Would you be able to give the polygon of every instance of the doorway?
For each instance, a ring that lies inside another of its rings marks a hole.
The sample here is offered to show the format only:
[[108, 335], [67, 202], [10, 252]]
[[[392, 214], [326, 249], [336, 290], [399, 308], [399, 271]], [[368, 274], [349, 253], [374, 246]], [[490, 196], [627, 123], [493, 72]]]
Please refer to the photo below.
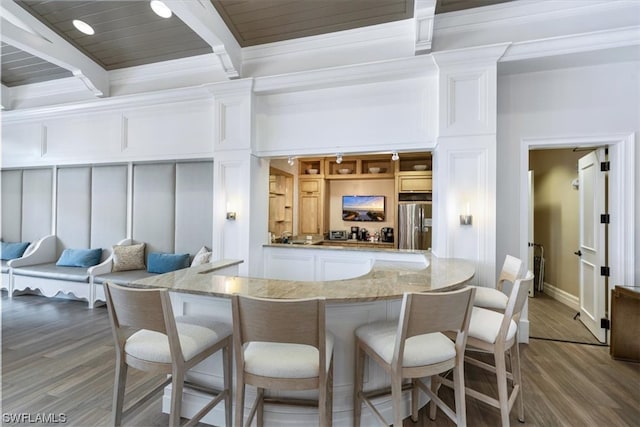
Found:
[[[608, 175], [610, 191], [608, 195], [608, 211], [611, 218], [607, 234], [608, 252], [609, 282], [612, 288], [617, 285], [633, 283], [635, 267], [634, 248], [635, 225], [634, 221], [635, 193], [635, 135], [631, 133], [590, 136], [568, 137], [526, 138], [521, 140], [520, 153], [520, 217], [519, 238], [520, 244], [519, 255], [530, 271], [534, 267], [528, 263], [529, 221], [529, 152], [536, 149], [569, 148], [579, 147], [583, 148], [609, 146], [609, 161], [611, 165]], [[520, 322], [521, 334], [521, 341], [528, 342], [530, 334], [529, 310], [526, 306]], [[606, 312], [610, 312], [609, 305]]]
[[[580, 224], [581, 204], [585, 191], [592, 192], [589, 196], [593, 200], [594, 189], [585, 181], [584, 172], [579, 171], [579, 164], [605, 150], [596, 151], [593, 147], [575, 148], [536, 149], [529, 151], [529, 168], [531, 172], [533, 194], [531, 208], [533, 223], [532, 256], [535, 281], [529, 304], [531, 327], [530, 333], [532, 338], [591, 344], [597, 344], [604, 341], [605, 336], [588, 316], [594, 310], [581, 314], [583, 303], [592, 301], [584, 296], [585, 280], [591, 285], [590, 277], [585, 276], [583, 266], [587, 265], [580, 256], [582, 244]], [[606, 301], [598, 299], [598, 312], [605, 313]], [[603, 284], [597, 288], [604, 297], [607, 293]], [[600, 198], [606, 198], [603, 191]]]

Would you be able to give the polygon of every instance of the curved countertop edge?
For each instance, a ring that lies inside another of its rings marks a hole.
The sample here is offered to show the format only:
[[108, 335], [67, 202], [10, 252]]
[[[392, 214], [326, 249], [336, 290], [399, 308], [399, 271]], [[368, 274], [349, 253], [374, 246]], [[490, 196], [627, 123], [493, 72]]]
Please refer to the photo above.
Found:
[[[128, 286], [140, 288], [165, 288], [171, 291], [190, 294], [228, 298], [235, 293], [257, 297], [279, 299], [289, 299], [323, 297], [329, 302], [353, 303], [395, 299], [401, 298], [404, 292], [450, 291], [460, 287], [471, 281], [475, 274], [474, 264], [467, 260], [451, 258], [439, 258], [426, 251], [408, 251], [412, 253], [422, 253], [424, 257], [424, 264], [383, 261], [374, 262], [370, 271], [361, 276], [339, 280], [323, 281], [305, 281], [229, 276], [225, 276], [222, 270], [240, 264], [243, 260], [222, 260], [134, 281]], [[316, 246], [317, 249], [342, 250], [350, 250], [350, 248]], [[276, 245], [287, 247], [292, 245]], [[307, 245], [294, 245], [299, 247]]]

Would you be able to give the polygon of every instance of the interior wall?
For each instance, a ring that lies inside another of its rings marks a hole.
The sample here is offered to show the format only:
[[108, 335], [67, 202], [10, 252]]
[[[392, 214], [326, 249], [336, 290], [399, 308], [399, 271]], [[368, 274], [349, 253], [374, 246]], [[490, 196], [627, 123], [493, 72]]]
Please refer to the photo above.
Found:
[[[518, 254], [527, 242], [521, 242], [519, 233], [513, 232], [520, 228], [520, 178], [526, 171], [520, 171], [519, 162], [523, 138], [549, 138], [559, 136], [585, 136], [636, 132], [636, 139], [640, 130], [640, 87], [638, 83], [640, 62], [635, 61], [594, 66], [498, 76], [498, 122], [497, 145], [497, 207], [497, 221], [498, 225], [496, 254], [497, 260], [503, 260], [506, 254]], [[635, 233], [635, 283], [640, 283], [640, 233]], [[640, 223], [640, 197], [635, 198], [635, 224]], [[635, 168], [635, 189], [640, 188], [640, 172]], [[635, 164], [640, 164], [640, 150], [635, 149]]]
[[[394, 196], [395, 186], [394, 179], [379, 179], [369, 180], [333, 180], [328, 182], [329, 200], [329, 230], [345, 230], [349, 231], [351, 226], [357, 226], [368, 230], [372, 234], [384, 227], [393, 227], [396, 215], [395, 210], [395, 200]], [[385, 221], [377, 222], [347, 221], [342, 220], [342, 195], [381, 195], [385, 196]]]
[[579, 294], [579, 281], [578, 258], [574, 253], [579, 248], [579, 199], [578, 190], [571, 185], [573, 180], [578, 177], [577, 167], [578, 159], [587, 153], [583, 151], [574, 151], [570, 149], [557, 149], [553, 150], [532, 150], [529, 154], [529, 167], [534, 173], [534, 242], [543, 245], [544, 250], [545, 266], [544, 279], [545, 283], [578, 298]]

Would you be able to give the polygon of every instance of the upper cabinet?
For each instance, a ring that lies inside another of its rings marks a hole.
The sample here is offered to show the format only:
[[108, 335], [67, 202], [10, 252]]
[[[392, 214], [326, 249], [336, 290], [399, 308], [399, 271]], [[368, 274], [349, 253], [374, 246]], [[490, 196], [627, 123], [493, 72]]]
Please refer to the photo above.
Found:
[[408, 154], [401, 154], [400, 159], [396, 162], [396, 187], [397, 193], [427, 193], [432, 191], [432, 160], [431, 153], [412, 153]]

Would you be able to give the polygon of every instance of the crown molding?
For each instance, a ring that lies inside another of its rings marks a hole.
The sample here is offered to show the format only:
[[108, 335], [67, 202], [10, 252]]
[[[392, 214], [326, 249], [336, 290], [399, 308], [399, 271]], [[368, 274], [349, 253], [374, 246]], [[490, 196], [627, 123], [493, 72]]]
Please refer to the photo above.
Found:
[[328, 68], [324, 69], [298, 72], [273, 76], [255, 77], [254, 92], [259, 95], [334, 87], [352, 84], [363, 84], [392, 79], [397, 80], [405, 78], [420, 77], [436, 75], [437, 69], [431, 55], [422, 55], [414, 57], [370, 63]]
[[633, 7], [637, 7], [638, 3], [634, 0], [592, 0], [586, 1], [564, 0], [521, 0], [517, 1], [501, 3], [488, 6], [441, 14], [436, 16], [434, 31], [443, 34], [459, 32], [496, 30], [496, 25], [518, 25], [539, 23], [547, 21], [551, 18], [572, 18], [589, 15], [597, 18], [601, 12], [606, 11], [624, 10]]
[[147, 106], [205, 99], [210, 99], [211, 95], [208, 90], [200, 86], [186, 88], [172, 89], [143, 94], [125, 95], [117, 97], [105, 98], [39, 107], [28, 108], [3, 112], [2, 117], [2, 125], [14, 123], [49, 119], [78, 113], [87, 114], [111, 111], [121, 109]]
[[629, 46], [640, 45], [640, 26], [620, 28], [610, 30], [606, 30], [582, 34], [576, 34], [523, 42], [516, 42], [510, 45], [500, 62], [505, 62], [575, 53], [585, 52]]

